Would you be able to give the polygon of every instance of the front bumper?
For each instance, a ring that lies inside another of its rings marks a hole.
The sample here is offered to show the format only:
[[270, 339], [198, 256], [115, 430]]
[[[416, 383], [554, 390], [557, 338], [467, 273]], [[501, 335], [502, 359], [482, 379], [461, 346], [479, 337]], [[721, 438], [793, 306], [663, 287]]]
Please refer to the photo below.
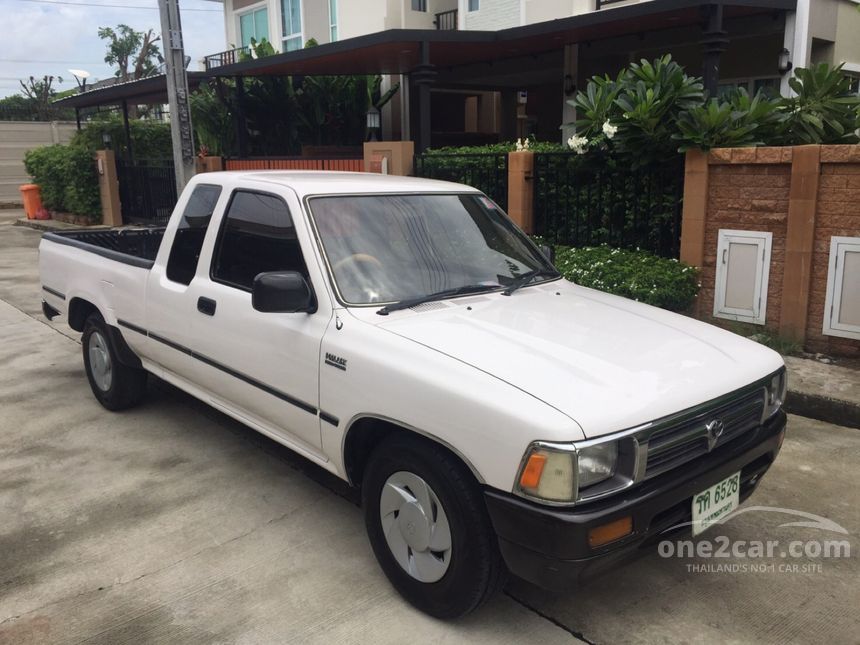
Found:
[[[780, 449], [786, 424], [786, 414], [781, 411], [769, 421], [712, 453], [608, 498], [566, 509], [543, 506], [494, 489], [485, 491], [487, 507], [499, 541], [501, 552], [509, 570], [515, 575], [546, 589], [561, 591], [572, 587], [643, 553], [644, 549], [667, 535], [667, 529], [691, 520], [692, 496], [736, 472], [741, 471], [740, 501], [750, 496], [764, 473], [769, 469]], [[633, 517], [633, 534], [595, 549], [588, 545], [588, 530], [627, 516]]]

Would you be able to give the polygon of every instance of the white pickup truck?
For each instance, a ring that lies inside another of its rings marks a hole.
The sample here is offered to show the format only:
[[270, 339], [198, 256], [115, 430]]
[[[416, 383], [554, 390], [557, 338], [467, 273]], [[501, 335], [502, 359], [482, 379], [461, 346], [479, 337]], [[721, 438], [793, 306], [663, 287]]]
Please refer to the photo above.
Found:
[[110, 411], [131, 407], [145, 395], [147, 374], [154, 374], [290, 448], [361, 489], [368, 536], [382, 569], [403, 597], [433, 616], [452, 617], [472, 611], [498, 589], [509, 572], [549, 589], [566, 589], [635, 554], [671, 529], [686, 525], [697, 533], [749, 496], [782, 447], [786, 418], [781, 406], [786, 390], [785, 365], [777, 353], [712, 325], [570, 283], [559, 276], [548, 257], [486, 196], [467, 186], [427, 180], [352, 173], [226, 172], [198, 176], [186, 187], [166, 228], [45, 234], [39, 248], [43, 309], [49, 319], [61, 314], [82, 336], [84, 366], [95, 397]]

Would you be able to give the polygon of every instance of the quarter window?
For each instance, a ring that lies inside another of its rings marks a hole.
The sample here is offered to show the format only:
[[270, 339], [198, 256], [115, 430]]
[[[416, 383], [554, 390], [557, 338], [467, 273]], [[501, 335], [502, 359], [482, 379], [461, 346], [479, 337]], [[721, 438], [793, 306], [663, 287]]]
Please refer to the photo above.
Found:
[[468, 0], [468, 11], [471, 12], [478, 11], [480, 8], [480, 0]]
[[411, 8], [413, 11], [426, 12], [427, 10], [427, 0], [411, 0]]
[[233, 196], [223, 222], [213, 259], [212, 280], [250, 291], [255, 277], [261, 273], [273, 271], [297, 271], [309, 278], [289, 209], [282, 199], [272, 195], [238, 190]]
[[185, 285], [189, 285], [195, 274], [200, 253], [209, 223], [222, 189], [216, 185], [200, 184], [194, 188], [178, 225], [170, 252], [166, 270], [167, 279]]

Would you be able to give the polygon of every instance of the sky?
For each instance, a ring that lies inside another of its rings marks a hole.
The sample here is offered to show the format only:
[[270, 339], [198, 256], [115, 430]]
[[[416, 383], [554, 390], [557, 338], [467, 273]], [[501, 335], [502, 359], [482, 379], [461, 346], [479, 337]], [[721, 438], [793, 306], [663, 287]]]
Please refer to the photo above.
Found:
[[[2, 30], [0, 41], [0, 97], [16, 94], [21, 89], [18, 80], [49, 75], [62, 77], [64, 82], [53, 86], [59, 91], [76, 87], [76, 82], [69, 68], [86, 70], [93, 75], [89, 81], [113, 77], [113, 70], [104, 61], [106, 42], [98, 38], [98, 27], [126, 24], [141, 32], [151, 28], [160, 35], [160, 20], [156, 0], [0, 0], [0, 23]], [[226, 50], [222, 3], [203, 0], [182, 0], [180, 6], [186, 56], [191, 56], [190, 70], [199, 69], [198, 61], [206, 55]]]

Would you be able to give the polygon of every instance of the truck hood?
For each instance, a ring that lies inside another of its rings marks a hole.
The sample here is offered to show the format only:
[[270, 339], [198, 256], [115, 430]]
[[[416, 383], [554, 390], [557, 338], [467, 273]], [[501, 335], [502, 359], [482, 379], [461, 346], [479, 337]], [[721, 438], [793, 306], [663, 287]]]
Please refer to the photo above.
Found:
[[719, 328], [677, 314], [562, 281], [526, 287], [509, 296], [496, 293], [429, 303], [384, 317], [374, 315], [375, 309], [361, 309], [359, 318], [477, 368], [537, 398], [575, 420], [589, 438], [633, 427], [718, 397], [772, 373], [783, 365], [782, 358], [770, 349]]

